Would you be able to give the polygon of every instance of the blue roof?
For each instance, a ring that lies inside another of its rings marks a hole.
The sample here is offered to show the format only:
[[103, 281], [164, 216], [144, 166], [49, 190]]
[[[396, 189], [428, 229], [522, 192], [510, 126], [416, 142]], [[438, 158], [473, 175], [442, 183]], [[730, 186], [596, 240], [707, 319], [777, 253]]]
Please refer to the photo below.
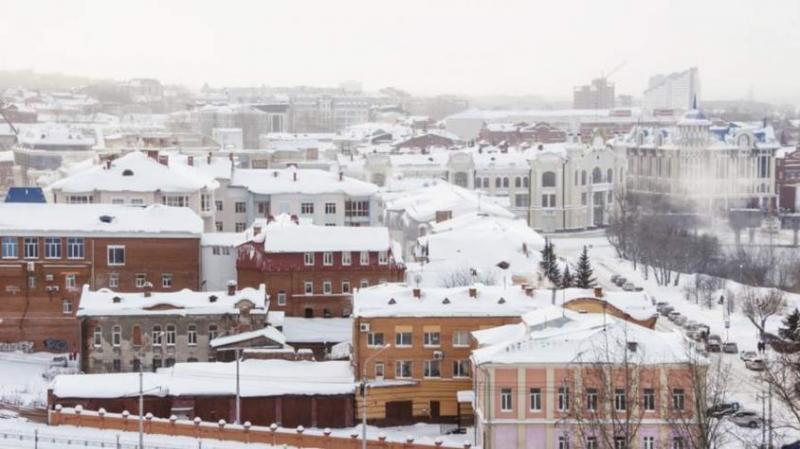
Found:
[[42, 189], [37, 187], [10, 187], [6, 195], [5, 202], [8, 203], [47, 203]]

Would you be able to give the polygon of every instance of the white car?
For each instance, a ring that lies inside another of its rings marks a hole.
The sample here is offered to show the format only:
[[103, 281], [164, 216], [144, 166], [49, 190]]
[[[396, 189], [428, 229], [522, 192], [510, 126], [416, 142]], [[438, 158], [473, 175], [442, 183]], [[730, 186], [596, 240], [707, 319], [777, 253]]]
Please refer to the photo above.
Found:
[[758, 354], [754, 351], [742, 351], [740, 354], [740, 359], [745, 362], [758, 358]]
[[756, 412], [743, 410], [733, 413], [729, 418], [733, 423], [740, 427], [757, 428], [762, 424], [762, 419]]

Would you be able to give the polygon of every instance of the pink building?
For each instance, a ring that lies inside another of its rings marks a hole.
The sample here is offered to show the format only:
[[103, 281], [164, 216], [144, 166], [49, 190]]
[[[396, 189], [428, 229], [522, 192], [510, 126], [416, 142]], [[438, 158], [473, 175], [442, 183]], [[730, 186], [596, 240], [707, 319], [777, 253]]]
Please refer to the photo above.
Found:
[[508, 325], [472, 332], [479, 347], [472, 354], [475, 390], [476, 441], [484, 449], [544, 448], [563, 449], [577, 448], [596, 449], [610, 447], [616, 449], [686, 449], [691, 446], [687, 432], [694, 432], [692, 405], [693, 383], [691, 369], [704, 369], [706, 360], [693, 355], [678, 334], [659, 332], [606, 315], [581, 313], [555, 307], [549, 307], [524, 314], [521, 324]]

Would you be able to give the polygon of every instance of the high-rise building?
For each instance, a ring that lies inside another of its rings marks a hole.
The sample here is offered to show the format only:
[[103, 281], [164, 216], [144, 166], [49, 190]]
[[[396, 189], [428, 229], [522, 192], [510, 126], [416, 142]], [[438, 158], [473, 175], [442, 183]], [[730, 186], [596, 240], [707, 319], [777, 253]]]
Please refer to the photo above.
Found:
[[613, 83], [609, 83], [605, 77], [592, 80], [591, 84], [575, 87], [573, 93], [573, 107], [576, 109], [612, 109], [615, 105], [615, 87]]
[[665, 75], [661, 74], [651, 77], [648, 84], [648, 88], [643, 92], [643, 107], [648, 110], [671, 109], [688, 110], [692, 108], [695, 98], [699, 97], [700, 89], [700, 82], [697, 68], [693, 67], [681, 72], [677, 72]]

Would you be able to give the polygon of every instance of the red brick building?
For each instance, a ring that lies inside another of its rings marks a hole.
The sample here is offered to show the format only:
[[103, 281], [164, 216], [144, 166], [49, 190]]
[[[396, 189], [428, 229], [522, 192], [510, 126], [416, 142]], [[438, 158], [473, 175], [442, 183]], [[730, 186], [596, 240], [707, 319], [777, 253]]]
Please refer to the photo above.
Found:
[[530, 143], [555, 143], [566, 142], [567, 136], [566, 131], [545, 122], [540, 122], [531, 125], [525, 122], [520, 122], [516, 123], [498, 123], [484, 124], [478, 137], [494, 146], [504, 142], [509, 145], [518, 145], [525, 142]]
[[460, 142], [457, 136], [446, 131], [438, 130], [430, 130], [422, 134], [416, 135], [392, 144], [395, 148], [400, 149], [404, 148], [411, 149], [416, 149], [424, 151], [432, 147], [444, 147], [448, 148]]
[[299, 224], [297, 220], [282, 219], [266, 224], [257, 222], [249, 234], [254, 237], [237, 248], [237, 274], [239, 286], [252, 287], [264, 283], [271, 299], [270, 311], [284, 311], [287, 316], [320, 317], [349, 316], [352, 310], [352, 291], [356, 289], [387, 282], [396, 282], [403, 279], [405, 266], [396, 260], [392, 250], [388, 229], [383, 227], [334, 227]]
[[0, 205], [0, 293], [0, 342], [32, 341], [37, 349], [48, 349], [56, 351], [78, 351], [79, 327], [75, 315], [83, 284], [93, 289], [106, 287], [126, 291], [142, 291], [151, 283], [153, 291], [173, 291], [199, 288], [201, 219], [189, 209], [161, 206], [133, 207], [98, 204], [39, 204], [5, 203]]

